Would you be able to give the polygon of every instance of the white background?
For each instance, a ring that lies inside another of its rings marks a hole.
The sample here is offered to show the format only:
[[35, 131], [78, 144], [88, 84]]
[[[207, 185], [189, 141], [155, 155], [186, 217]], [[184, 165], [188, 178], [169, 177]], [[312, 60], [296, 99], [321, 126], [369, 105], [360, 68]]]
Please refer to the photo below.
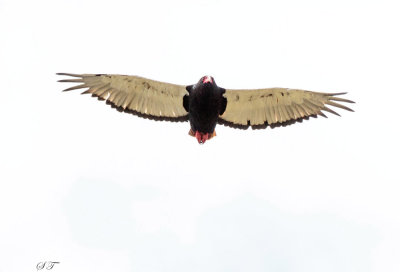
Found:
[[[35, 271], [39, 261], [59, 261], [52, 271], [323, 271], [400, 271], [399, 132], [398, 128], [400, 21], [398, 1], [177, 1], [22, 1], [0, 0], [0, 180], [0, 271]], [[78, 92], [61, 93], [69, 84], [57, 83], [56, 72], [133, 74], [178, 84], [193, 84], [204, 74], [211, 74], [219, 85], [226, 88], [286, 87], [329, 92], [350, 92], [344, 97], [354, 100], [354, 113], [338, 110], [342, 117], [318, 118], [288, 127], [255, 131], [244, 131], [218, 126], [217, 137], [202, 145], [187, 135], [189, 124], [150, 121], [116, 111], [89, 96], [80, 96]]]

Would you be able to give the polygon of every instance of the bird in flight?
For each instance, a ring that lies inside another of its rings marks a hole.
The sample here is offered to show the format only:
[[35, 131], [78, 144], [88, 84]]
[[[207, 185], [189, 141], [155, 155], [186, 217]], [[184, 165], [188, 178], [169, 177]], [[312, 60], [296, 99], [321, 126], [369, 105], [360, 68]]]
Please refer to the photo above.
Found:
[[194, 136], [201, 145], [216, 135], [215, 128], [218, 123], [235, 128], [244, 129], [248, 128], [259, 129], [270, 126], [271, 128], [293, 124], [309, 117], [326, 116], [322, 111], [328, 112], [341, 116], [327, 106], [331, 106], [354, 111], [340, 103], [355, 103], [351, 101], [337, 96], [347, 93], [329, 93], [315, 92], [296, 89], [278, 88], [253, 89], [247, 90], [226, 89], [219, 87], [212, 76], [204, 76], [194, 85], [178, 85], [152, 80], [137, 76], [106, 74], [81, 74], [57, 73], [57, 75], [70, 76], [70, 78], [59, 80], [59, 82], [81, 83], [63, 91], [87, 88], [82, 94], [90, 94], [100, 100], [104, 100], [114, 108], [120, 111], [134, 114], [140, 117], [154, 120], [181, 121], [190, 121], [190, 128], [189, 135]]

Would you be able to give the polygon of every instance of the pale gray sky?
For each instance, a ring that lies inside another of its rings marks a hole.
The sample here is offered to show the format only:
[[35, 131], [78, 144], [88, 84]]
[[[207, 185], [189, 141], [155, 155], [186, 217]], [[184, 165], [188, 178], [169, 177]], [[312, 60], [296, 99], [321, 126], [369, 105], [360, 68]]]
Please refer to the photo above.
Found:
[[[177, 1], [20, 1], [0, 0], [0, 73], [1, 77], [0, 190], [0, 271], [35, 271], [37, 262], [59, 261], [52, 271], [297, 271], [400, 271], [400, 194], [398, 113], [400, 60], [399, 5], [396, 1]], [[253, 131], [244, 131], [218, 126], [217, 137], [202, 145], [187, 135], [189, 124], [150, 121], [116, 111], [89, 96], [80, 96], [79, 92], [61, 93], [67, 84], [56, 83], [56, 72], [133, 74], [178, 84], [193, 84], [204, 74], [211, 74], [220, 86], [230, 88], [286, 87], [329, 92], [349, 92], [345, 97], [358, 102], [353, 105], [354, 113], [338, 111], [343, 117], [317, 118], [290, 127]]]

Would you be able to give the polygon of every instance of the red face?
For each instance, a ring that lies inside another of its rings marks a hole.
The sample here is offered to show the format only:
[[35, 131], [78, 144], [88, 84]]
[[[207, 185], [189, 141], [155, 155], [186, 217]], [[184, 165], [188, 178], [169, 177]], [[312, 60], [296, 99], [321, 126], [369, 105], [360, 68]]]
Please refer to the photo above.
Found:
[[212, 84], [213, 82], [212, 77], [210, 76], [204, 76], [202, 79], [203, 84], [208, 83], [208, 82]]

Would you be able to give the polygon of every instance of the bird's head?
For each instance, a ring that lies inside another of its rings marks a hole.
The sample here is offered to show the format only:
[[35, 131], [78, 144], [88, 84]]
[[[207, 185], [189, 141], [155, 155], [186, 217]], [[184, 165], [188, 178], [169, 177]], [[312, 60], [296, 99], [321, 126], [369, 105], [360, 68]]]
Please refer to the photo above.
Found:
[[208, 92], [212, 90], [218, 90], [219, 88], [216, 84], [216, 83], [213, 77], [208, 75], [201, 77], [197, 83], [193, 85], [189, 85], [185, 87], [188, 92], [192, 92], [193, 91], [197, 93], [201, 93], [205, 91]]
[[215, 83], [214, 78], [208, 75], [205, 75], [207, 76], [203, 76], [199, 81], [199, 84], [209, 84], [214, 85]]

